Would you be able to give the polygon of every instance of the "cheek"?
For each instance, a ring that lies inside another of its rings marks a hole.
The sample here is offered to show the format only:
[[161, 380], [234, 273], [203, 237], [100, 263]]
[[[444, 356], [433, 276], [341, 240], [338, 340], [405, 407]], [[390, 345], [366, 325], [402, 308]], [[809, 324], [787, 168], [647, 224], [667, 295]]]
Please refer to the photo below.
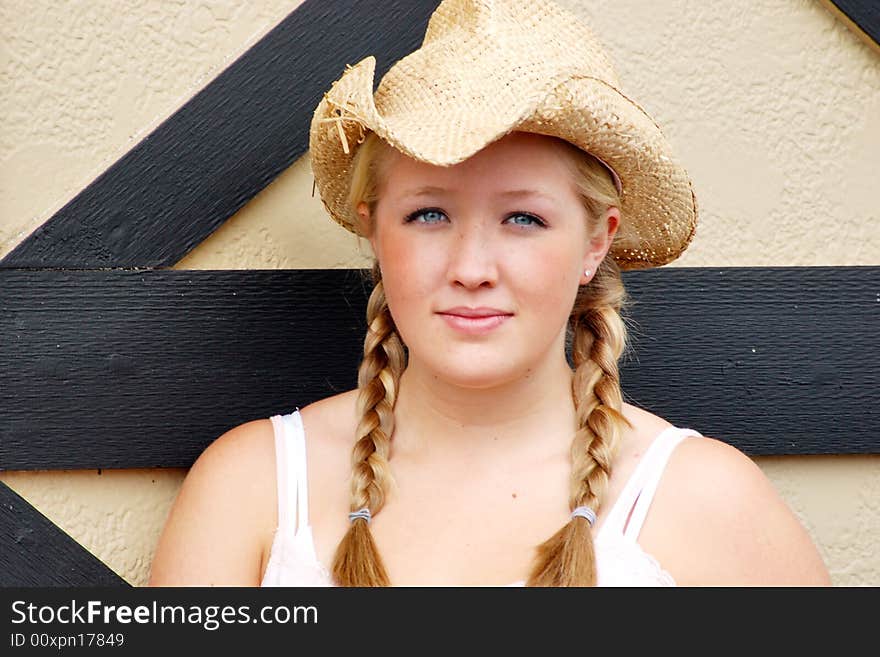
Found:
[[573, 249], [570, 242], [562, 244], [556, 243], [545, 245], [541, 248], [525, 251], [512, 261], [512, 268], [516, 270], [521, 289], [529, 295], [532, 306], [539, 312], [547, 312], [553, 309], [568, 314], [574, 301], [580, 281], [582, 260], [582, 253]]
[[435, 271], [438, 259], [437, 254], [419, 248], [417, 242], [395, 239], [381, 244], [377, 255], [380, 261], [385, 295], [395, 323], [402, 332], [407, 324], [407, 313], [411, 311], [415, 312], [428, 297], [431, 287], [431, 282], [436, 280]]

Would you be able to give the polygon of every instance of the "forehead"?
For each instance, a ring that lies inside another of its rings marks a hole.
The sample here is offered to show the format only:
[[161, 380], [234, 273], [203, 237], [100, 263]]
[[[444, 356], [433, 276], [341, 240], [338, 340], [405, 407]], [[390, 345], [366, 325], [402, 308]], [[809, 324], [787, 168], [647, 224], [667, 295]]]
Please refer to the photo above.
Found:
[[435, 187], [449, 190], [460, 189], [490, 190], [511, 187], [537, 188], [548, 194], [570, 195], [576, 192], [572, 171], [571, 156], [564, 144], [555, 138], [535, 134], [514, 132], [487, 146], [466, 160], [448, 167], [432, 165], [412, 159], [394, 150], [384, 167], [384, 192], [390, 195], [403, 194], [427, 187]]

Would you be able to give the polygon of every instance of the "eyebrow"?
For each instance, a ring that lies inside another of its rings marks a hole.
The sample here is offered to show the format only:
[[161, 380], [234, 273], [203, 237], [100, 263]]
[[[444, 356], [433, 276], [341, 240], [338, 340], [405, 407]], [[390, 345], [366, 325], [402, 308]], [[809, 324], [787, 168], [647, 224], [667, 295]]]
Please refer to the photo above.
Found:
[[544, 199], [555, 203], [555, 197], [539, 190], [529, 189], [517, 189], [515, 190], [509, 190], [501, 193], [499, 196], [506, 198], [515, 198], [534, 197]]
[[411, 190], [407, 190], [404, 194], [401, 195], [401, 198], [417, 197], [430, 195], [434, 194], [443, 193], [447, 191], [445, 188], [433, 186], [422, 186], [424, 187], [415, 188]]
[[[521, 198], [534, 197], [543, 199], [551, 202], [555, 202], [555, 198], [551, 195], [536, 189], [525, 189], [519, 189], [507, 190], [497, 195], [503, 198]], [[446, 193], [450, 190], [446, 188], [429, 185], [407, 190], [400, 198], [412, 198]]]

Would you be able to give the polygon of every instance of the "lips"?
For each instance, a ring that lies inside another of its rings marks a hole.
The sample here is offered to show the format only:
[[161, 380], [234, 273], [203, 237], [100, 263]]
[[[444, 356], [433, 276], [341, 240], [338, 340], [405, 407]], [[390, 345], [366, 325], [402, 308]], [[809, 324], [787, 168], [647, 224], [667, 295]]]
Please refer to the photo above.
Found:
[[479, 308], [458, 307], [445, 310], [438, 313], [450, 327], [458, 332], [470, 335], [484, 335], [494, 330], [506, 322], [513, 314], [499, 309], [483, 307]]
[[508, 316], [512, 314], [506, 311], [494, 308], [486, 307], [471, 308], [469, 307], [456, 307], [445, 310], [439, 311], [440, 314], [449, 315], [455, 315], [468, 318], [482, 318], [494, 316]]

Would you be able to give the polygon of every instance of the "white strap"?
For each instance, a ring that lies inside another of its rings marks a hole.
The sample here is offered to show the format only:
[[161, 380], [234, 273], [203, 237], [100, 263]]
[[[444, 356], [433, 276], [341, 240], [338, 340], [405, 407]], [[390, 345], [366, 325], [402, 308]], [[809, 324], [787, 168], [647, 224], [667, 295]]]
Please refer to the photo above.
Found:
[[643, 504], [646, 513], [653, 491], [645, 490], [647, 484], [654, 478], [654, 488], [674, 447], [683, 435], [698, 434], [689, 430], [670, 426], [659, 433], [651, 443], [640, 459], [600, 528], [600, 533], [608, 532], [611, 536], [632, 536], [632, 531], [636, 531], [636, 538], [644, 518], [634, 526], [636, 505]]
[[274, 436], [276, 467], [277, 504], [278, 528], [291, 526], [290, 508], [288, 503], [289, 497], [289, 465], [287, 432], [282, 415], [275, 415], [270, 418], [273, 426]]
[[656, 449], [649, 449], [641, 461], [645, 464], [641, 474], [641, 486], [624, 532], [624, 537], [633, 541], [637, 540], [660, 481], [672, 452], [683, 439], [693, 435], [697, 436], [702, 435], [692, 429], [674, 428], [664, 431], [652, 445], [657, 445]]
[[276, 465], [276, 475], [278, 495], [278, 527], [291, 528], [294, 532], [308, 525], [308, 504], [304, 430], [298, 409], [293, 413], [286, 415], [276, 415], [271, 417], [275, 439]]
[[297, 530], [304, 527], [308, 526], [308, 487], [307, 466], [305, 433], [300, 412], [298, 408], [295, 412], [287, 416], [291, 427], [291, 451], [296, 469], [297, 513]]

